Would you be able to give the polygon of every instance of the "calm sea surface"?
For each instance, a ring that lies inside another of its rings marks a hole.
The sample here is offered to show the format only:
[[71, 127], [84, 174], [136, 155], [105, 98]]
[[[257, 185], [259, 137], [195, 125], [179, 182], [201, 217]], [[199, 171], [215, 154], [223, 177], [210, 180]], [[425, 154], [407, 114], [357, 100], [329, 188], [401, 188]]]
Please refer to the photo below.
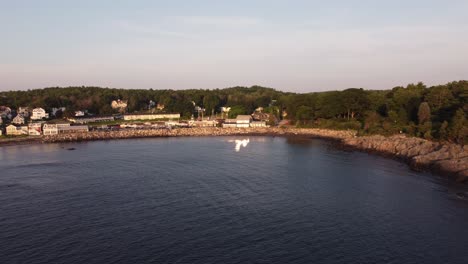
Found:
[[403, 163], [363, 153], [341, 151], [325, 141], [262, 137], [216, 137], [212, 138], [166, 138], [41, 145], [9, 146], [0, 148], [0, 263], [253, 263], [468, 263], [468, 200], [462, 196], [468, 193], [467, 188], [427, 174], [413, 172]]

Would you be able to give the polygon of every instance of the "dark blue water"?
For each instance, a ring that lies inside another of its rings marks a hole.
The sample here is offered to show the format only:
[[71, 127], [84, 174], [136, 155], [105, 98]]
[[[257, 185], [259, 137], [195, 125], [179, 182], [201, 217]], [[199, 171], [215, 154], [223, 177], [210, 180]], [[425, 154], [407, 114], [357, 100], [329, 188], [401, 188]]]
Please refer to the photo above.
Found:
[[413, 172], [403, 163], [362, 153], [342, 151], [321, 140], [297, 140], [281, 138], [253, 137], [236, 152], [233, 140], [242, 138], [219, 137], [215, 138], [169, 138], [4, 147], [0, 148], [0, 263], [372, 263], [468, 263], [468, 201], [458, 195], [467, 189], [431, 175]]

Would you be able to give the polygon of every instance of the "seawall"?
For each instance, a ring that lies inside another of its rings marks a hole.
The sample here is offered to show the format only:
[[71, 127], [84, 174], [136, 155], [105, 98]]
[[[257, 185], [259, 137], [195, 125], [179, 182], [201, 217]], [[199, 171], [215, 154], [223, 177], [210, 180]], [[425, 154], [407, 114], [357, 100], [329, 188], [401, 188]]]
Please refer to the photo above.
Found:
[[413, 169], [420, 170], [429, 170], [435, 173], [446, 176], [461, 182], [468, 182], [468, 146], [462, 146], [457, 144], [433, 142], [418, 138], [397, 135], [388, 137], [380, 136], [370, 136], [356, 137], [356, 132], [352, 131], [341, 131], [321, 129], [277, 128], [182, 128], [184, 129], [138, 130], [125, 130], [115, 131], [63, 134], [51, 136], [43, 136], [42, 142], [68, 142], [132, 138], [157, 137], [203, 136], [232, 136], [243, 135], [276, 136], [297, 136], [316, 137], [336, 140], [340, 142], [345, 146], [358, 150], [372, 153], [376, 153], [401, 159], [407, 162]]

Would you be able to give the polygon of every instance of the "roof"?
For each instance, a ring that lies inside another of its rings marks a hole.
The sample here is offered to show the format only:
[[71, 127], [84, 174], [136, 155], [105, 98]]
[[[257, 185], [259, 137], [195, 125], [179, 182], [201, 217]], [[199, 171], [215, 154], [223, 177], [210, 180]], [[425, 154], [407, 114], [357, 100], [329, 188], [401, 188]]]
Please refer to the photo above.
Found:
[[129, 114], [124, 114], [124, 116], [142, 116], [159, 115], [180, 115], [180, 113], [127, 113]]
[[249, 120], [253, 118], [249, 115], [238, 115], [236, 119], [237, 120]]
[[60, 127], [60, 130], [88, 130], [88, 126], [63, 126], [65, 127]]

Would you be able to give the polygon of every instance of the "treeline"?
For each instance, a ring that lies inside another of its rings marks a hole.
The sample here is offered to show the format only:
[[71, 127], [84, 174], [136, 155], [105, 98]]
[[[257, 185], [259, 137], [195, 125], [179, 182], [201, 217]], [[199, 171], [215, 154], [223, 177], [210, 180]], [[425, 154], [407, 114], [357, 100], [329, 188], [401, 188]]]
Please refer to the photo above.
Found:
[[304, 127], [317, 127], [339, 129], [357, 129], [363, 134], [387, 134], [404, 133], [429, 139], [448, 140], [466, 144], [468, 135], [467, 114], [468, 81], [459, 81], [427, 88], [423, 83], [410, 84], [405, 87], [396, 87], [390, 90], [366, 90], [355, 88], [338, 91], [321, 92], [301, 94], [283, 92], [259, 86], [248, 87], [238, 87], [210, 90], [197, 89], [185, 90], [151, 90], [117, 89], [93, 87], [48, 88], [35, 90], [0, 92], [0, 105], [5, 105], [15, 109], [21, 106], [42, 107], [48, 110], [54, 107], [66, 107], [67, 111], [64, 115], [71, 115], [78, 110], [86, 110], [97, 115], [109, 115], [117, 112], [109, 106], [112, 100], [122, 99], [128, 101], [127, 113], [139, 112], [148, 110], [150, 100], [165, 106], [164, 111], [180, 113], [186, 118], [196, 114], [194, 104], [205, 109], [205, 117], [220, 112], [220, 107], [227, 106], [231, 107], [230, 116], [234, 117], [239, 114], [250, 114], [258, 107], [262, 107], [278, 119], [288, 119], [293, 124]]
[[428, 139], [450, 140], [460, 143], [466, 143], [468, 135], [468, 125], [466, 117], [468, 112], [468, 81], [460, 81], [437, 86], [427, 87], [422, 83], [410, 84], [405, 87], [396, 87], [390, 90], [377, 91], [373, 90], [353, 89], [338, 91], [287, 96], [285, 103], [288, 113], [299, 125], [329, 128], [339, 128], [344, 129], [349, 128], [358, 129], [361, 134], [392, 134], [403, 133]]

